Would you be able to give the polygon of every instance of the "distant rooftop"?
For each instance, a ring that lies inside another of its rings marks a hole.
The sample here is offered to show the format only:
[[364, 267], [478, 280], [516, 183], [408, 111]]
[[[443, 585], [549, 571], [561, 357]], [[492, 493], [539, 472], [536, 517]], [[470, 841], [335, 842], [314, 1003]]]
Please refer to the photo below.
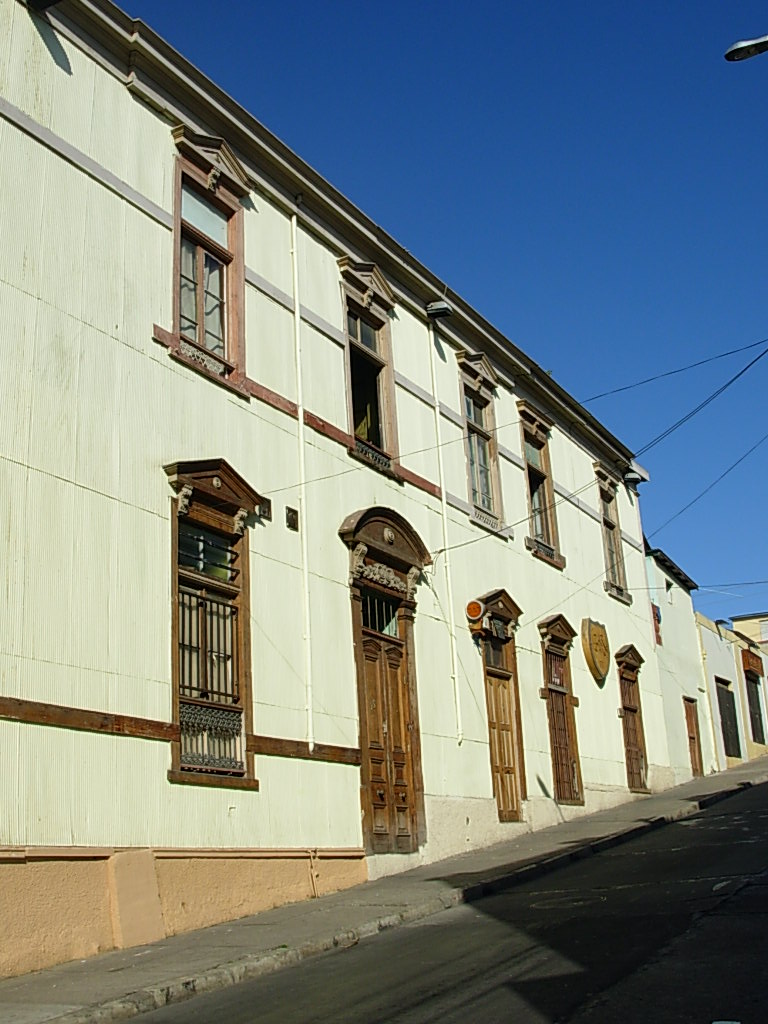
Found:
[[698, 589], [698, 584], [694, 581], [660, 548], [651, 548], [647, 539], [644, 536], [645, 555], [652, 557], [661, 568], [685, 589], [689, 592]]

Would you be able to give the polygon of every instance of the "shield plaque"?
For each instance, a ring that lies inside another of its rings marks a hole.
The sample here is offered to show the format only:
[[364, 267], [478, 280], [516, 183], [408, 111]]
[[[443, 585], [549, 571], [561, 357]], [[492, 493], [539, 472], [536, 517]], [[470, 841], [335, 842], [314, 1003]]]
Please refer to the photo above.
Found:
[[582, 645], [589, 670], [598, 684], [602, 685], [606, 678], [610, 667], [610, 648], [606, 629], [604, 625], [590, 619], [583, 619], [581, 633]]

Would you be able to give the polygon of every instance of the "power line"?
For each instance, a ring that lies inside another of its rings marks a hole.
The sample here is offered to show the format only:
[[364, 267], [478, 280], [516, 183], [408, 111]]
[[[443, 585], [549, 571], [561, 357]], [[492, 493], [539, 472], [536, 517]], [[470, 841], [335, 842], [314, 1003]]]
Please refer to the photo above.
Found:
[[635, 458], [638, 458], [654, 447], [676, 430], [690, 420], [724, 392], [729, 387], [749, 370], [756, 363], [768, 353], [767, 347], [736, 374], [698, 405], [654, 438], [647, 444], [635, 453]]
[[768, 585], [768, 580], [754, 580], [750, 581], [745, 581], [725, 583], [721, 583], [701, 585], [698, 589], [712, 589], [732, 587], [740, 587], [753, 586]]
[[768, 338], [734, 349], [733, 349], [666, 372], [649, 377], [631, 384], [618, 387], [595, 395], [583, 400], [581, 404], [587, 404], [602, 398], [628, 391], [633, 389], [686, 371], [741, 352], [763, 345], [768, 345]]
[[713, 481], [706, 487], [695, 497], [647, 536], [651, 537], [654, 536], [690, 508], [719, 483], [726, 476], [768, 439], [768, 432], [763, 437], [744, 453]]

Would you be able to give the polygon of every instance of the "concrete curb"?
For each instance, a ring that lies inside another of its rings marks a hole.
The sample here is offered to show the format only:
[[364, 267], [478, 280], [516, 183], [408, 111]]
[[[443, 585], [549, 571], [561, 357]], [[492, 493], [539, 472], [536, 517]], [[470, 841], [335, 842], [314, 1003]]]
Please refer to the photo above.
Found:
[[139, 990], [122, 998], [53, 1018], [49, 1024], [109, 1024], [130, 1019], [139, 1015], [207, 993], [217, 991], [298, 964], [304, 960], [332, 950], [348, 948], [375, 934], [429, 917], [464, 903], [470, 903], [548, 874], [574, 862], [627, 843], [645, 833], [686, 818], [752, 787], [756, 783], [743, 781], [731, 788], [706, 795], [675, 811], [651, 819], [595, 840], [588, 841], [565, 852], [511, 868], [504, 868], [482, 881], [471, 883], [407, 908], [401, 912], [376, 918], [355, 929], [340, 932], [290, 949], [286, 948], [248, 956], [212, 968], [197, 976], [178, 978], [160, 985]]

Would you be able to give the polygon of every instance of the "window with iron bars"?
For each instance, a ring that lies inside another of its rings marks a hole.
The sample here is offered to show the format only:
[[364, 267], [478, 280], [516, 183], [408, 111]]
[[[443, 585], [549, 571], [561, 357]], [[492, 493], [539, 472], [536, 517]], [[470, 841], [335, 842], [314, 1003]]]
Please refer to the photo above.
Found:
[[181, 769], [227, 774], [243, 774], [245, 770], [243, 697], [241, 689], [239, 657], [239, 617], [236, 603], [240, 590], [239, 546], [242, 538], [229, 537], [192, 521], [180, 520], [178, 528], [178, 637], [179, 721], [181, 732]]

